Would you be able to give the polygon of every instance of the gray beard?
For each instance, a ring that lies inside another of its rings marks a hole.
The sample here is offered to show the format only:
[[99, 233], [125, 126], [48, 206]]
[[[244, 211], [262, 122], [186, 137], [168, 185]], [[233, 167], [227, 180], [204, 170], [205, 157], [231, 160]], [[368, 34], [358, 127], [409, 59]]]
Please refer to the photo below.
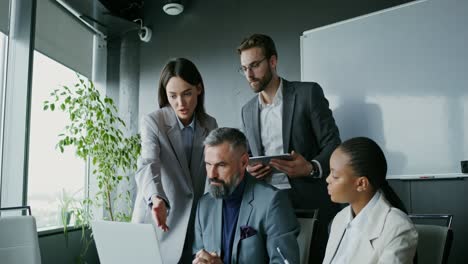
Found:
[[[238, 185], [229, 186], [223, 181], [217, 180], [213, 180], [214, 181], [222, 184], [220, 186], [216, 185], [212, 185], [211, 182], [212, 180], [209, 180], [210, 184], [209, 193], [216, 199], [224, 199], [231, 195], [237, 186]], [[240, 178], [239, 174], [235, 174], [233, 178], [234, 182], [236, 182]]]
[[223, 199], [228, 197], [230, 193], [228, 187], [224, 184], [220, 185], [222, 186], [212, 185], [210, 184], [209, 192], [213, 198], [214, 197], [216, 199]]

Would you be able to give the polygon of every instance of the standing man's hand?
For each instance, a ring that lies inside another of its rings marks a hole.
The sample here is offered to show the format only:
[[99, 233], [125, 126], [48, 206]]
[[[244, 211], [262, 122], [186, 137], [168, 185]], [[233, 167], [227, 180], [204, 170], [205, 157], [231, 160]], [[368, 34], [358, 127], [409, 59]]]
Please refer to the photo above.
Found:
[[291, 178], [301, 177], [310, 175], [313, 168], [312, 164], [308, 161], [301, 155], [292, 150], [291, 155], [291, 160], [287, 160], [273, 159], [270, 161], [270, 165], [275, 168], [287, 174]]
[[270, 175], [270, 174], [272, 170], [270, 166], [262, 164], [263, 163], [258, 163], [256, 164], [247, 166], [247, 170], [251, 175], [260, 180], [263, 180], [266, 176]]
[[213, 264], [223, 264], [222, 260], [221, 260], [220, 256], [218, 256], [216, 252], [209, 253], [203, 249], [196, 253], [195, 259], [193, 260], [192, 264], [202, 264], [206, 263]]
[[160, 228], [165, 232], [169, 230], [169, 228], [166, 224], [167, 216], [167, 209], [166, 204], [164, 200], [156, 196], [152, 196], [152, 214], [158, 228], [159, 227]]

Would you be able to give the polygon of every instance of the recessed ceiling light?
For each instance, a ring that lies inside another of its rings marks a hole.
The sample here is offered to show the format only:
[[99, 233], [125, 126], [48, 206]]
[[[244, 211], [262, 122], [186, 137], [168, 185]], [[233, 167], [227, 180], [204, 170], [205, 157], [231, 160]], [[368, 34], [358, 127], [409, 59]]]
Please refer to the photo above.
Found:
[[164, 12], [169, 15], [178, 15], [183, 12], [184, 8], [185, 7], [181, 4], [177, 3], [168, 3], [163, 6], [163, 8]]

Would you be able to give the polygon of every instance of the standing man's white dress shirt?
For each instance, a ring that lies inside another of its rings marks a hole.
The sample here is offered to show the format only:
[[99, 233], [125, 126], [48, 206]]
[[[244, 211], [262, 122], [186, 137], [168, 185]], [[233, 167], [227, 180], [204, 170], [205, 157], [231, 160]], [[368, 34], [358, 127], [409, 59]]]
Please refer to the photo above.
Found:
[[[282, 88], [283, 90], [282, 79], [280, 79], [280, 84], [271, 104], [266, 104], [263, 99], [261, 93], [258, 94], [259, 105], [260, 109], [261, 135], [265, 156], [284, 154], [282, 126], [283, 97]], [[272, 175], [265, 180], [267, 182], [279, 189], [290, 189], [291, 187], [287, 175], [283, 173], [273, 170]]]

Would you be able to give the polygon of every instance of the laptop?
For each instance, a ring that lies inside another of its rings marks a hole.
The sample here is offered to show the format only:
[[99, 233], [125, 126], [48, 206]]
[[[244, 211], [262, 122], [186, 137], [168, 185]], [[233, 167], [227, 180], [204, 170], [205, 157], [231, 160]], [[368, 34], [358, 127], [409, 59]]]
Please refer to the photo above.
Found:
[[101, 264], [117, 264], [140, 263], [163, 264], [160, 252], [158, 240], [154, 228], [151, 224], [141, 224], [120, 222], [104, 221], [92, 221], [91, 225], [96, 246], [99, 258]]

